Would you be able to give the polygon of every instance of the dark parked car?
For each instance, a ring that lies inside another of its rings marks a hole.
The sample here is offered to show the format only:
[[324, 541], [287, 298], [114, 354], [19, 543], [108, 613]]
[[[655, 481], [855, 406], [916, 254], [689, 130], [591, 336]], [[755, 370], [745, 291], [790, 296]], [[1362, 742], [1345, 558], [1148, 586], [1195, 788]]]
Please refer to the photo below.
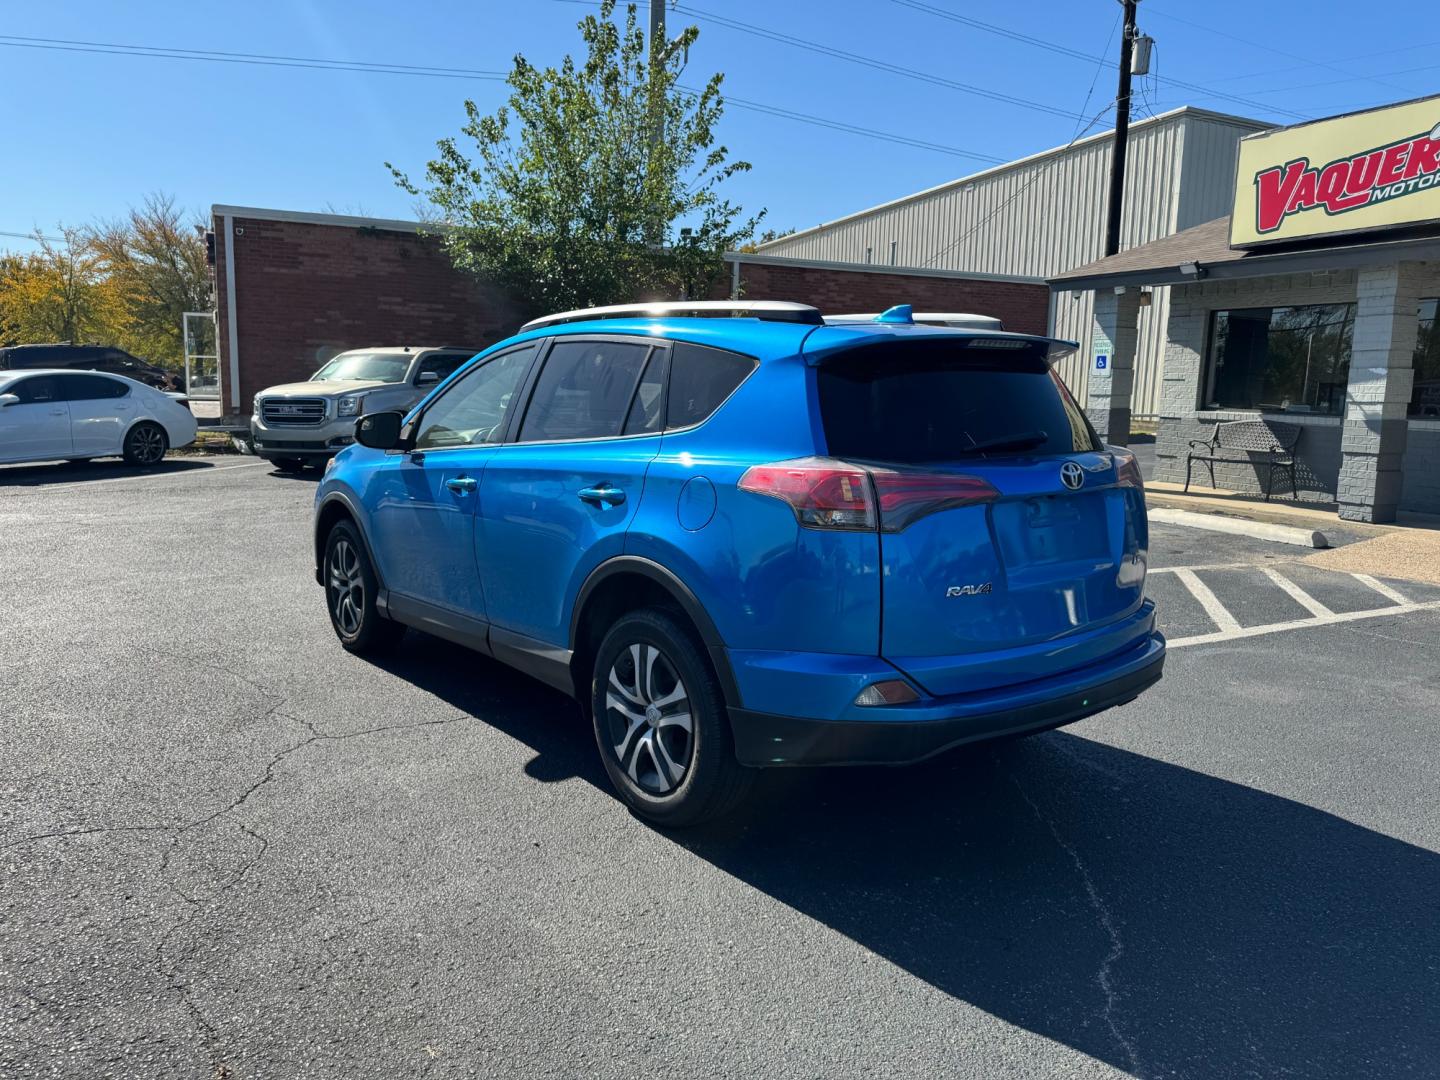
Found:
[[163, 390], [184, 390], [181, 379], [164, 369], [112, 346], [59, 344], [23, 344], [0, 349], [0, 370], [15, 370], [35, 368], [89, 370], [121, 375]]

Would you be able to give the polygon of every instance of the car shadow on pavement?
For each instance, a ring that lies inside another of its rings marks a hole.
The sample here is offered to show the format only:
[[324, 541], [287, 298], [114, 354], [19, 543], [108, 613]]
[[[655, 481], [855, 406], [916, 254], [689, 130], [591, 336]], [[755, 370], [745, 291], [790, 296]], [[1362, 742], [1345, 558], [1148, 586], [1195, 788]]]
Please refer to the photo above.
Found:
[[[1059, 731], [1025, 740], [959, 751], [918, 767], [773, 770], [762, 774], [753, 800], [734, 816], [700, 829], [662, 833], [674, 843], [959, 1000], [1138, 1076], [1353, 1078], [1426, 1074], [1440, 1058], [1440, 916], [1440, 856], [1292, 800]], [[610, 792], [588, 725], [570, 699], [520, 674], [448, 643], [414, 634], [382, 667], [535, 749], [526, 774], [546, 782], [578, 777]]]
[[156, 476], [185, 473], [212, 467], [209, 462], [176, 457], [165, 459], [153, 466], [145, 467], [130, 466], [119, 459], [70, 463], [66, 462], [54, 462], [38, 464], [0, 465], [0, 487], [83, 483], [88, 481], [129, 477]]
[[569, 697], [490, 658], [450, 642], [411, 630], [394, 654], [370, 658], [371, 663], [530, 747], [537, 755], [524, 767], [527, 775], [544, 783], [580, 778], [605, 791], [613, 792], [598, 757], [591, 729], [578, 705]]
[[773, 772], [760, 801], [742, 819], [674, 839], [724, 871], [826, 925], [953, 997], [1139, 1076], [1352, 1078], [1427, 1074], [1440, 1059], [1440, 856], [1303, 804], [1059, 731], [1031, 739], [963, 752], [919, 768]]

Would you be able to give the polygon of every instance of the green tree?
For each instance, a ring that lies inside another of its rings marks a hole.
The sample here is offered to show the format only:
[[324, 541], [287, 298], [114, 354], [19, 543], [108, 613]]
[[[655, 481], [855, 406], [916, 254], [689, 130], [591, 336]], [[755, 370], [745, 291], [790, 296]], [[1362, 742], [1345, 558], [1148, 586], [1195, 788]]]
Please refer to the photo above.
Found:
[[176, 207], [172, 196], [154, 192], [122, 220], [99, 223], [86, 231], [87, 242], [120, 298], [125, 315], [122, 323], [111, 328], [114, 341], [155, 362], [178, 368], [183, 362], [182, 313], [188, 310], [207, 310], [210, 306], [210, 283], [201, 219], [189, 217]]
[[[614, 22], [615, 0], [603, 0], [600, 12], [578, 23], [587, 54], [581, 62], [567, 56], [559, 68], [538, 69], [518, 54], [508, 80], [512, 93], [506, 106], [487, 116], [467, 99], [462, 134], [473, 150], [453, 138], [442, 139], [419, 184], [387, 162], [399, 186], [424, 199], [455, 265], [504, 288], [532, 314], [679, 294], [701, 295], [723, 272], [720, 254], [747, 239], [764, 213], [748, 218], [719, 192], [726, 180], [751, 167], [716, 142], [715, 129], [724, 109], [718, 73], [696, 94], [677, 86], [699, 30], [691, 25], [672, 40], [648, 47], [633, 4], [627, 5], [623, 27]], [[662, 121], [664, 138], [651, 138]]]

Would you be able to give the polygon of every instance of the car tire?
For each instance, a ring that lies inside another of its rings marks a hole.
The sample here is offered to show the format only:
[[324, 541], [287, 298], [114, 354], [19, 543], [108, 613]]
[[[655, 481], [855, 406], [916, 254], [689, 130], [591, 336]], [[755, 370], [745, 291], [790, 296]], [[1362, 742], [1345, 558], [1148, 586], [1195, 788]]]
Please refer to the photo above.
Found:
[[362, 655], [379, 655], [393, 648], [404, 635], [404, 626], [384, 617], [377, 608], [378, 580], [358, 531], [351, 522], [342, 521], [335, 524], [326, 539], [323, 572], [327, 611], [336, 634], [345, 650]]
[[123, 456], [126, 463], [133, 466], [148, 467], [160, 464], [169, 447], [168, 437], [163, 426], [150, 421], [141, 421], [133, 426], [126, 435], [123, 446]]
[[305, 467], [305, 462], [304, 458], [284, 457], [269, 459], [278, 471], [289, 473], [297, 473], [302, 471]]
[[674, 613], [656, 608], [630, 612], [615, 622], [599, 645], [592, 676], [591, 711], [596, 740], [607, 774], [628, 805], [639, 815], [659, 825], [683, 827], [724, 816], [740, 802], [753, 783], [754, 771], [737, 763], [721, 686], [697, 637]]

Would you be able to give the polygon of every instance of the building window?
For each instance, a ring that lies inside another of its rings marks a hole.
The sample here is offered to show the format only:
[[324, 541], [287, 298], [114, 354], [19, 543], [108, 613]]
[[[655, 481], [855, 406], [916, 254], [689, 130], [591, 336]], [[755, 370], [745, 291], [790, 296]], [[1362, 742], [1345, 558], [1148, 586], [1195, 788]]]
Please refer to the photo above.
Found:
[[1354, 303], [1292, 307], [1238, 309], [1213, 312], [1209, 372], [1204, 403], [1207, 408], [1257, 409], [1264, 412], [1310, 413], [1340, 416], [1344, 407], [1352, 346], [1355, 311]]
[[1409, 411], [1410, 416], [1440, 419], [1440, 322], [1437, 318], [1437, 299], [1432, 298], [1421, 301], [1417, 342], [1413, 360], [1414, 374], [1413, 391]]

